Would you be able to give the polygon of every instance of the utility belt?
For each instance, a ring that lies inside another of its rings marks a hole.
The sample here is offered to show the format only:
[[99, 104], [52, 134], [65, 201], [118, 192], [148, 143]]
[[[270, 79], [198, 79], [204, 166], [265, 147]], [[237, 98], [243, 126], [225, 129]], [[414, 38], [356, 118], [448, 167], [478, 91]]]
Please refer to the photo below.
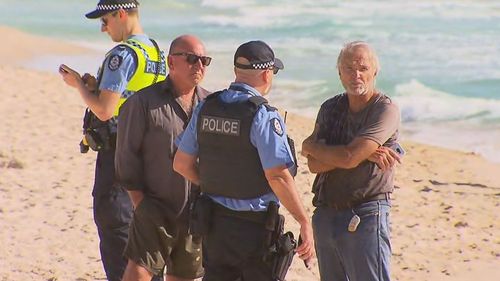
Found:
[[194, 200], [190, 207], [189, 233], [195, 236], [206, 236], [210, 231], [213, 216], [226, 216], [254, 222], [262, 225], [267, 231], [266, 237], [263, 243], [264, 254], [262, 258], [264, 262], [268, 264], [272, 270], [272, 278], [276, 281], [283, 281], [292, 262], [297, 243], [292, 232], [284, 233], [284, 224], [285, 220], [284, 216], [278, 213], [279, 205], [275, 202], [270, 202], [267, 212], [236, 211], [226, 208], [214, 202], [207, 195], [201, 195]]
[[334, 209], [338, 211], [350, 209], [354, 208], [364, 203], [371, 202], [369, 201], [384, 200], [390, 200], [390, 192], [386, 192], [388, 193], [383, 193], [379, 194], [359, 200], [344, 202], [346, 203], [336, 203], [332, 202], [326, 205], [329, 207]]
[[84, 115], [83, 120], [83, 137], [80, 143], [80, 153], [86, 153], [91, 149], [94, 151], [109, 150], [115, 148], [116, 144], [116, 133], [111, 131], [111, 121], [100, 121], [97, 117], [92, 111], [87, 108]]

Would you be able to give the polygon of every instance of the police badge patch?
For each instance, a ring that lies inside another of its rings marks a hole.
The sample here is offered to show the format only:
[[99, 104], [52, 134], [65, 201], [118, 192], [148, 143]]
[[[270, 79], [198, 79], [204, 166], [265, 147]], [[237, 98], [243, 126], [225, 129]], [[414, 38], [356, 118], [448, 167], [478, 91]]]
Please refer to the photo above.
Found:
[[120, 66], [122, 62], [123, 58], [121, 56], [117, 55], [112, 55], [114, 56], [111, 56], [108, 62], [108, 68], [112, 71], [113, 71], [117, 70]]
[[279, 118], [274, 118], [269, 122], [271, 122], [271, 126], [275, 133], [279, 135], [280, 136], [282, 136], [284, 132], [280, 122], [278, 119]]

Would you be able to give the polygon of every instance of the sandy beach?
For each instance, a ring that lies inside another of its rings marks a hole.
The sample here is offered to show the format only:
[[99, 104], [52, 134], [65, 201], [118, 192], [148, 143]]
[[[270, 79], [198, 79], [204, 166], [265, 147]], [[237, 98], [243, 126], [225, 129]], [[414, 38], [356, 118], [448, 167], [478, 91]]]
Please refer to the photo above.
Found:
[[[56, 73], [31, 70], [22, 65], [39, 55], [73, 55], [89, 52], [83, 48], [66, 43], [26, 34], [10, 28], [0, 27], [0, 31], [7, 39], [0, 47], [0, 189], [0, 280], [106, 280], [100, 260], [96, 230], [93, 222], [91, 189], [93, 181], [95, 153], [80, 154], [78, 144], [81, 137], [81, 122], [84, 106], [77, 92], [66, 86]], [[403, 145], [407, 153], [397, 171], [392, 213], [393, 280], [457, 280], [498, 280], [500, 276], [500, 164], [492, 163], [472, 153], [456, 151], [405, 141]], [[299, 173], [296, 179], [297, 187], [309, 214], [313, 213], [311, 187], [314, 176], [307, 171], [305, 159], [299, 156]], [[298, 145], [312, 130], [314, 120], [301, 117], [299, 112], [292, 112], [287, 119], [288, 131]], [[287, 277], [289, 281], [320, 280], [316, 262], [310, 271], [305, 269], [301, 261], [296, 258]], [[298, 234], [298, 227], [288, 215], [288, 228]]]

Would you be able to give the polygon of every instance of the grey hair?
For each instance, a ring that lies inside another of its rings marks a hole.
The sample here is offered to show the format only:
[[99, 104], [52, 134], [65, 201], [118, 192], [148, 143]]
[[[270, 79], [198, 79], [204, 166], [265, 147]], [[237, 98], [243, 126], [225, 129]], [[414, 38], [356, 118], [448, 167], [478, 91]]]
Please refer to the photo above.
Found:
[[366, 42], [362, 41], [351, 41], [353, 42], [346, 43], [340, 52], [337, 61], [337, 69], [340, 69], [342, 60], [344, 56], [348, 53], [349, 53], [355, 48], [359, 46], [362, 46], [368, 49], [371, 60], [377, 72], [377, 74], [380, 69], [380, 66], [378, 57], [376, 53], [372, 47]]

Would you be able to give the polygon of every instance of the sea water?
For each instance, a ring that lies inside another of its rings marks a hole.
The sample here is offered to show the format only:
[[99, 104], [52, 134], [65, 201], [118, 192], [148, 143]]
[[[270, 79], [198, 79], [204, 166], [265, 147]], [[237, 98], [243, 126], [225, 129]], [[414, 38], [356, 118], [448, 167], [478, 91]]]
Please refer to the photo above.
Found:
[[[147, 34], [158, 40], [165, 50], [173, 38], [184, 33], [196, 34], [205, 42], [209, 56], [213, 57], [204, 85], [209, 89], [214, 90], [226, 87], [233, 78], [232, 57], [238, 45], [249, 40], [262, 39], [274, 48], [276, 55], [284, 61], [286, 67], [276, 77], [270, 98], [272, 103], [291, 112], [314, 118], [321, 103], [326, 99], [342, 91], [336, 67], [337, 56], [344, 43], [355, 40], [365, 40], [377, 50], [381, 64], [381, 70], [377, 76], [377, 87], [392, 98], [401, 107], [403, 138], [463, 150], [477, 152], [496, 162], [500, 162], [500, 1], [459, 1], [423, 0], [419, 1], [393, 0], [366, 1], [308, 0], [141, 0], [141, 21]], [[99, 20], [88, 20], [83, 15], [95, 7], [97, 0], [0, 0], [0, 24], [17, 28], [27, 32], [73, 42], [96, 50], [103, 54], [112, 46], [107, 35], [100, 32]], [[52, 56], [36, 58], [30, 62], [31, 67], [55, 72], [58, 64], [65, 62], [81, 71], [95, 72], [102, 59], [101, 55], [76, 57]]]

